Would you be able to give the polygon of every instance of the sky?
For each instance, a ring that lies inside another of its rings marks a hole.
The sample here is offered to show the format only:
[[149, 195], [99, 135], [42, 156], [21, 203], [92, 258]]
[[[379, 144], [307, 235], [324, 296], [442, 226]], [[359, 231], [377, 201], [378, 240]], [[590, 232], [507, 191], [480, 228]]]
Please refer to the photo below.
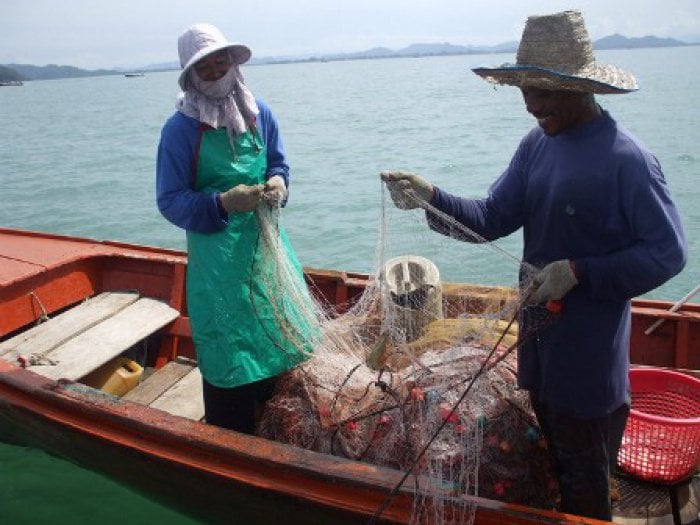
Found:
[[87, 69], [133, 68], [177, 61], [177, 37], [190, 25], [204, 21], [218, 26], [230, 40], [248, 45], [258, 58], [360, 51], [380, 46], [396, 49], [415, 43], [449, 43], [457, 45], [490, 45], [519, 40], [527, 16], [553, 13], [569, 9], [579, 9], [583, 13], [589, 33], [594, 40], [617, 32], [631, 38], [651, 35], [676, 38], [689, 42], [700, 42], [700, 0], [269, 0], [0, 0], [0, 64], [69, 65]]

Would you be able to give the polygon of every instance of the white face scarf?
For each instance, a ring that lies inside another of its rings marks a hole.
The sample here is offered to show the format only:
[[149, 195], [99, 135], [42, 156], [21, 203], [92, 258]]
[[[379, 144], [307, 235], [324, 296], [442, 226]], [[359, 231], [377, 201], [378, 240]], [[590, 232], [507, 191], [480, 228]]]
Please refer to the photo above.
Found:
[[179, 111], [214, 128], [226, 127], [231, 141], [234, 135], [240, 135], [254, 124], [259, 111], [253, 95], [245, 84], [238, 66], [233, 63], [225, 75], [216, 81], [202, 81], [193, 68], [189, 70], [185, 84], [187, 89], [179, 95], [176, 106]]

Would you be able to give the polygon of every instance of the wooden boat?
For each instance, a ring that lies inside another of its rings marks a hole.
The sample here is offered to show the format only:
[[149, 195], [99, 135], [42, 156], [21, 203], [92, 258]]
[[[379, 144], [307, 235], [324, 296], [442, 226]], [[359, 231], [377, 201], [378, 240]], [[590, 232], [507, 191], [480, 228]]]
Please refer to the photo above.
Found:
[[[186, 254], [173, 250], [0, 228], [0, 438], [40, 447], [118, 479], [179, 510], [210, 522], [267, 523], [366, 523], [376, 517], [376, 523], [409, 523], [412, 507], [412, 490], [401, 489], [378, 517], [374, 516], [402, 477], [402, 472], [314, 452], [200, 423], [203, 413], [199, 394], [192, 394], [192, 388], [200, 387], [185, 302]], [[697, 376], [700, 364], [700, 333], [700, 304], [685, 304], [673, 312], [669, 301], [636, 300], [633, 304], [631, 359], [635, 363], [682, 369]], [[82, 384], [83, 375], [135, 345], [147, 345], [147, 365], [156, 371], [137, 388], [120, 398]], [[478, 525], [601, 523], [594, 520], [480, 498], [473, 498]], [[370, 278], [365, 274], [307, 268], [306, 276], [322, 299], [340, 309], [362, 293]], [[470, 298], [464, 305], [489, 300], [488, 287], [446, 284], [442, 292], [445, 300]], [[664, 322], [648, 336], [643, 332], [658, 319]], [[51, 365], [58, 352], [61, 361]]]

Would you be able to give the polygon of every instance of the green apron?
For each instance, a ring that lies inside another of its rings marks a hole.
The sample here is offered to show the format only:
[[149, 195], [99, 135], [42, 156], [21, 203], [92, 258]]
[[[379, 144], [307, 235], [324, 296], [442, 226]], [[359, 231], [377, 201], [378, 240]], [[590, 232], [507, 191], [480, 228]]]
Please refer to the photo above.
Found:
[[[228, 225], [219, 232], [204, 234], [188, 231], [187, 305], [200, 371], [206, 380], [217, 387], [230, 388], [278, 375], [306, 359], [311, 349], [306, 336], [311, 328], [300, 317], [296, 308], [286, 300], [285, 290], [269, 290], [276, 274], [275, 261], [262, 241], [255, 212], [230, 213]], [[223, 192], [239, 184], [253, 185], [265, 183], [266, 150], [256, 129], [235, 138], [234, 153], [225, 128], [203, 132], [199, 152], [195, 190], [208, 193]], [[283, 230], [279, 228], [279, 243], [301, 280], [302, 270]]]

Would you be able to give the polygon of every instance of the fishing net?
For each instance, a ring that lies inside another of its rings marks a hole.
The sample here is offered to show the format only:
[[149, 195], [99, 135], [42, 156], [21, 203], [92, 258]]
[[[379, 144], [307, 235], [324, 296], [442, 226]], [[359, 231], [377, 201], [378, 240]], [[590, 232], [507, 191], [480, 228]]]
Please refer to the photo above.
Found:
[[[424, 202], [414, 211], [397, 210], [383, 192], [373, 272], [360, 296], [338, 308], [324, 303], [291, 266], [278, 242], [279, 211], [259, 210], [258, 220], [262, 234], [260, 247], [278, 268], [266, 283], [281, 303], [274, 309], [285, 335], [302, 351], [313, 348], [311, 358], [280, 378], [274, 397], [266, 405], [257, 430], [259, 436], [313, 450], [396, 469], [404, 473], [403, 487], [415, 490], [412, 523], [472, 523], [474, 515], [473, 503], [463, 495], [474, 495], [542, 508], [554, 508], [558, 493], [551, 461], [527, 395], [516, 387], [516, 340], [533, 336], [539, 326], [551, 321], [551, 315], [542, 307], [538, 320], [524, 334], [517, 322], [521, 294], [516, 293], [518, 272], [535, 272], [500, 247], [485, 240]], [[512, 287], [452, 285], [456, 282], [487, 282], [493, 274], [513, 276]], [[304, 330], [285, 322], [290, 306], [303, 317]], [[429, 228], [424, 209], [430, 212], [436, 233]]]

